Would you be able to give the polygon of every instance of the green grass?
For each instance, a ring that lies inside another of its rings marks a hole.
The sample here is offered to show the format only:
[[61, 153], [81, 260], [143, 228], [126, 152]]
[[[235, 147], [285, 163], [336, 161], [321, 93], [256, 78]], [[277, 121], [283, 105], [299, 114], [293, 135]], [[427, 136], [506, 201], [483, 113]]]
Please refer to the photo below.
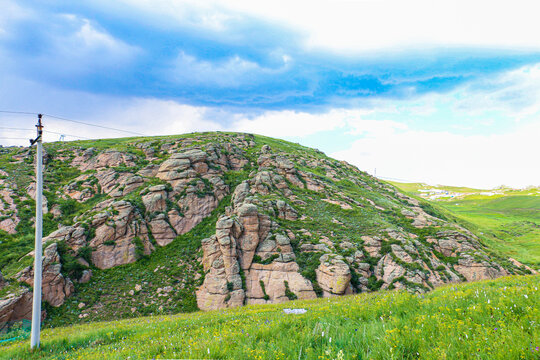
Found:
[[[112, 322], [96, 323], [43, 330], [40, 351], [30, 352], [28, 340], [13, 342], [0, 346], [0, 359], [138, 359], [161, 358], [266, 359], [538, 359], [540, 342], [540, 298], [539, 294], [540, 276], [522, 276], [442, 287], [422, 296], [396, 291], [389, 291], [336, 298], [289, 302], [285, 304], [246, 307], [213, 312], [137, 318]], [[283, 308], [305, 308], [308, 312], [300, 315], [286, 315]]]
[[485, 191], [485, 190], [467, 187], [452, 186], [442, 185], [432, 186], [420, 183], [408, 183], [390, 182], [405, 191], [410, 192], [417, 192], [421, 189], [429, 189], [434, 188], [444, 190], [451, 192], [468, 193], [475, 193]]
[[446, 190], [452, 192], [458, 192], [462, 194], [454, 198], [446, 198], [431, 200], [431, 204], [437, 208], [447, 210], [464, 225], [479, 235], [488, 247], [503, 256], [510, 257], [536, 268], [540, 268], [540, 193], [537, 188], [525, 189], [521, 190], [505, 188], [494, 190], [495, 195], [485, 195], [491, 190], [484, 190], [443, 186], [427, 186], [423, 184], [413, 183], [408, 184], [400, 183], [391, 183], [404, 191], [416, 196], [421, 195], [420, 189], [432, 188]]
[[519, 261], [536, 266], [540, 265], [540, 196], [508, 196], [494, 199], [459, 200], [455, 202], [440, 202], [441, 206], [449, 210], [461, 219], [476, 226], [478, 232], [483, 234], [487, 245], [500, 253], [514, 258]]

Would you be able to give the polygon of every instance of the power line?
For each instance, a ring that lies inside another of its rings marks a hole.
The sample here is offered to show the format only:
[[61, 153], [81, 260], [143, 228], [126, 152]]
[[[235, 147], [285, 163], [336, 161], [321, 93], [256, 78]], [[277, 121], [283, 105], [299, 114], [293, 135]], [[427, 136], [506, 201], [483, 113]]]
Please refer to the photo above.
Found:
[[59, 135], [63, 135], [78, 138], [87, 140], [91, 140], [91, 138], [79, 136], [78, 135], [74, 135], [63, 133], [46, 130], [42, 130], [44, 131], [42, 132], [55, 134]]
[[92, 124], [76, 120], [69, 119], [61, 117], [51, 115], [47, 114], [42, 114], [45, 116], [56, 119], [80, 124], [90, 126], [106, 129], [111, 130], [123, 132], [141, 136], [145, 136], [146, 135], [137, 132], [126, 130], [119, 129], [110, 127]]
[[[134, 135], [143, 136], [147, 136], [144, 134], [128, 130], [125, 130], [106, 126], [98, 125], [71, 119], [48, 114], [43, 114], [44, 116], [55, 119], [79, 124], [89, 126], [110, 130], [127, 133]], [[16, 111], [0, 110], [0, 113], [16, 114], [25, 115], [38, 115], [38, 113], [28, 112]]]
[[37, 113], [27, 112], [18, 111], [14, 111], [0, 110], [0, 113], [18, 114], [25, 115], [37, 115]]
[[16, 128], [12, 128], [8, 127], [0, 126], [0, 129], [5, 130], [18, 130], [31, 131], [35, 129], [30, 129]]
[[[55, 131], [43, 130], [43, 132], [48, 133], [67, 136], [72, 137], [83, 139], [91, 140], [91, 138], [86, 137], [82, 136], [64, 133], [56, 132]], [[20, 128], [6, 127], [0, 127], [0, 130], [6, 130], [25, 131], [32, 131], [33, 129]]]

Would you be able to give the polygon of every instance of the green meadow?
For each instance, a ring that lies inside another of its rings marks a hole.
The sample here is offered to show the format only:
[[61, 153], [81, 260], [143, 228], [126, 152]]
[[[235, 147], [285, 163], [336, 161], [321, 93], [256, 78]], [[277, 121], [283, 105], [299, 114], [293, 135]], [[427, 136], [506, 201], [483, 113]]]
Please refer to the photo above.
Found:
[[540, 268], [540, 188], [520, 189], [503, 188], [492, 190], [483, 190], [461, 187], [437, 186], [429, 186], [417, 183], [400, 183], [392, 182], [393, 185], [415, 196], [425, 196], [426, 192], [420, 190], [437, 189], [447, 191], [448, 195], [433, 199], [428, 199], [437, 208], [447, 210], [454, 218], [479, 235], [487, 246], [502, 256], [511, 257], [536, 269]]
[[[0, 359], [156, 359], [175, 358], [198, 359], [525, 359], [538, 359], [540, 355], [540, 292], [540, 275], [502, 278], [496, 280], [445, 286], [423, 295], [397, 291], [383, 291], [333, 298], [288, 302], [283, 304], [245, 307], [219, 311], [129, 319], [112, 322], [93, 323], [43, 330], [41, 350], [30, 352], [28, 339], [0, 345]], [[299, 308], [308, 310], [303, 314], [285, 314], [284, 308]]]

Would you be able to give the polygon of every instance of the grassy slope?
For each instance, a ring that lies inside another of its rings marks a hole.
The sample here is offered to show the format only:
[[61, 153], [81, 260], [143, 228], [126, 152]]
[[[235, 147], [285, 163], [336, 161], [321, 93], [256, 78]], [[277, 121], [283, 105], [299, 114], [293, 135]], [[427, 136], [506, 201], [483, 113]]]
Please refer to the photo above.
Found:
[[472, 192], [479, 192], [485, 190], [476, 189], [467, 187], [445, 186], [440, 185], [434, 186], [427, 185], [422, 183], [404, 183], [392, 181], [387, 181], [390, 183], [404, 191], [418, 195], [420, 194], [419, 190], [424, 189], [429, 189], [434, 188], [448, 191], [457, 192], [467, 193]]
[[[0, 346], [0, 359], [36, 359], [40, 358], [63, 359], [136, 359], [159, 358], [268, 359], [486, 359], [538, 359], [540, 342], [540, 298], [539, 294], [540, 276], [522, 276], [439, 288], [423, 296], [412, 295], [404, 292], [388, 291], [275, 305], [255, 306], [212, 312], [141, 318], [44, 330], [42, 337], [42, 349], [30, 354], [28, 340]], [[300, 315], [285, 315], [282, 309], [291, 307], [308, 309], [307, 313]]]
[[408, 184], [391, 182], [397, 187], [413, 195], [421, 195], [418, 190], [428, 188], [442, 189], [467, 194], [457, 198], [446, 198], [433, 201], [431, 202], [449, 211], [459, 219], [465, 222], [468, 228], [476, 229], [477, 234], [483, 233], [484, 242], [492, 249], [503, 255], [511, 257], [537, 268], [540, 268], [540, 196], [537, 189], [516, 190], [512, 189], [503, 189], [500, 194], [490, 196], [481, 194], [489, 190], [483, 190], [442, 186], [426, 186], [422, 184], [412, 183]]

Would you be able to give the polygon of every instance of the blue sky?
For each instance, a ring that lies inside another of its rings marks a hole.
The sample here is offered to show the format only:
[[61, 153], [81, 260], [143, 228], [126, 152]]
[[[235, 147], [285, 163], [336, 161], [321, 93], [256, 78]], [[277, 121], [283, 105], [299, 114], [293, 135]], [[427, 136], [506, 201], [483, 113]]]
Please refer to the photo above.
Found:
[[[252, 2], [147, 0], [47, 2], [0, 0], [4, 12], [0, 16], [0, 110], [40, 112], [128, 129], [150, 135], [210, 130], [247, 131], [285, 138], [318, 148], [368, 171], [390, 177], [438, 183], [492, 187], [505, 183], [514, 186], [539, 185], [540, 173], [529, 165], [538, 154], [532, 135], [540, 133], [540, 25], [534, 15], [539, 10], [533, 1], [479, 1], [472, 4], [460, 0], [444, 5], [425, 0], [398, 1], [394, 0]], [[122, 136], [112, 133], [49, 120], [50, 130], [88, 137]], [[0, 128], [15, 124], [31, 128], [32, 118], [0, 114]], [[28, 136], [0, 130], [0, 137]], [[0, 139], [3, 145], [18, 144], [18, 140]]]

